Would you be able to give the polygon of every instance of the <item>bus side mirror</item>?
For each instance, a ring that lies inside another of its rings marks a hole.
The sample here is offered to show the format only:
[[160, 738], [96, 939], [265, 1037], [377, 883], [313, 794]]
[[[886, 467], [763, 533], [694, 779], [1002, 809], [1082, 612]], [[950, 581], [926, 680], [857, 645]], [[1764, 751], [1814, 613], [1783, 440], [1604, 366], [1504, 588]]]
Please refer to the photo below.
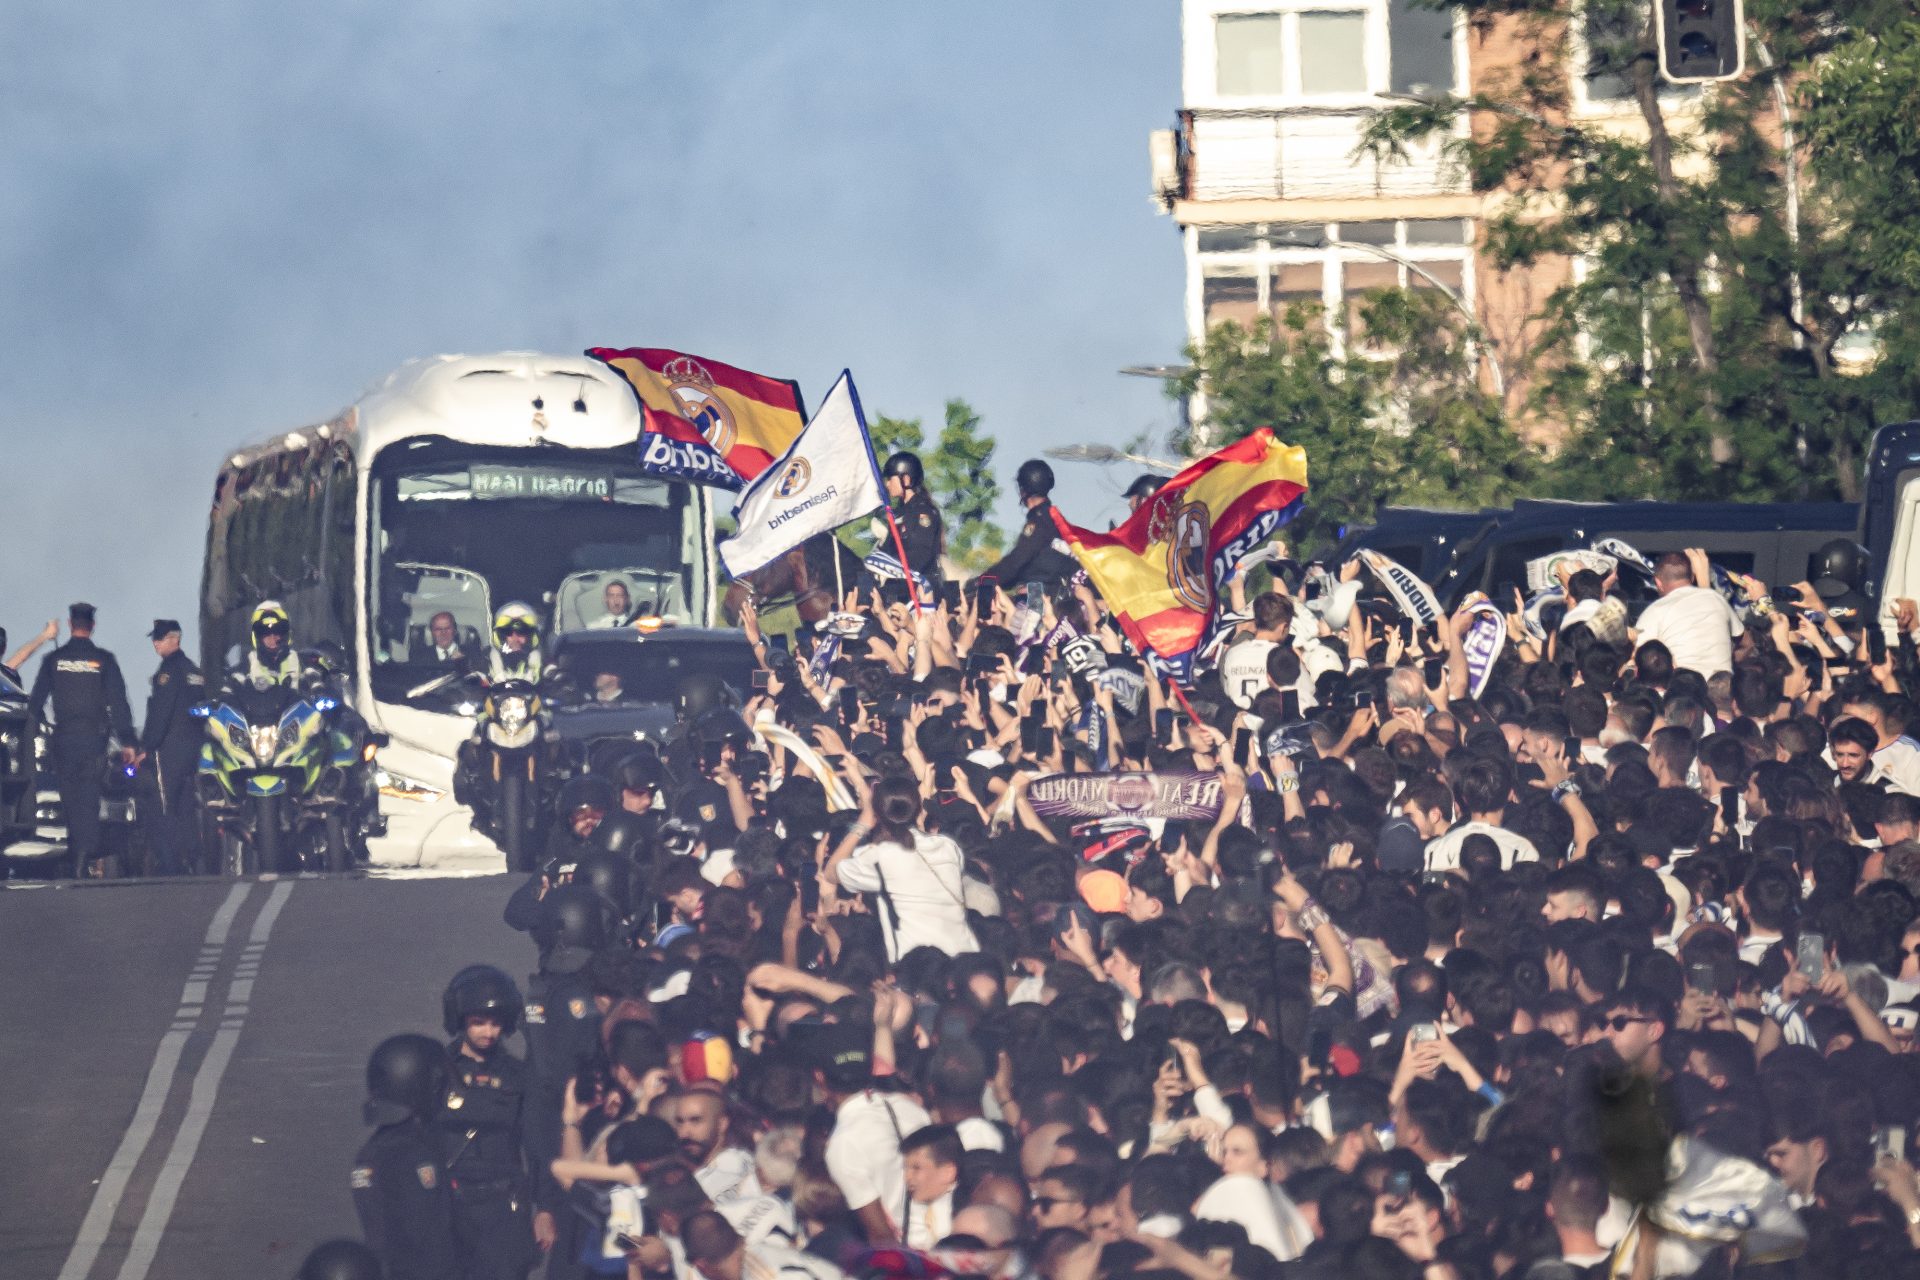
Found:
[[391, 743], [390, 735], [376, 731], [368, 734], [367, 741], [376, 748], [385, 748]]

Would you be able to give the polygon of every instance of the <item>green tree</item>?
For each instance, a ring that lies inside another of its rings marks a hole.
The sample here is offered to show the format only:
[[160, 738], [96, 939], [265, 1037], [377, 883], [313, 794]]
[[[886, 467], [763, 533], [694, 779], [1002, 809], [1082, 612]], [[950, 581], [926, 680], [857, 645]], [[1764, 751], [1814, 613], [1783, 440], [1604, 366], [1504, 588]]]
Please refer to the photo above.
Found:
[[991, 467], [996, 442], [980, 434], [981, 418], [963, 398], [946, 401], [943, 426], [934, 454], [926, 460], [927, 479], [944, 518], [948, 558], [965, 569], [978, 570], [991, 564], [1001, 556], [1005, 543], [1003, 531], [990, 519], [1001, 492]]
[[[1476, 191], [1500, 198], [1486, 225], [1487, 251], [1502, 270], [1578, 257], [1586, 266], [1578, 281], [1556, 290], [1539, 313], [1541, 340], [1522, 357], [1532, 378], [1531, 411], [1567, 429], [1552, 484], [1568, 496], [1695, 498], [1857, 497], [1865, 441], [1878, 423], [1909, 414], [1914, 404], [1912, 314], [1915, 281], [1887, 271], [1913, 243], [1915, 17], [1907, 0], [1747, 0], [1750, 75], [1733, 83], [1674, 93], [1661, 84], [1648, 0], [1434, 0], [1480, 29], [1511, 21], [1540, 53], [1462, 99], [1400, 105], [1375, 115], [1364, 146], [1389, 158], [1415, 139], [1441, 139]], [[1570, 31], [1583, 23], [1590, 86], [1616, 86], [1637, 121], [1639, 134], [1573, 110]], [[1850, 374], [1835, 357], [1838, 344], [1865, 322], [1874, 325], [1886, 354], [1869, 373]], [[1781, 99], [1819, 145], [1790, 154], [1779, 129]], [[1810, 157], [1819, 183], [1787, 184]], [[1887, 246], [1888, 262], [1866, 261], [1867, 243]], [[1461, 137], [1454, 124], [1464, 107], [1474, 127]]]
[[1188, 350], [1190, 370], [1169, 388], [1174, 396], [1206, 395], [1204, 438], [1176, 442], [1189, 451], [1218, 448], [1265, 426], [1308, 453], [1309, 492], [1292, 536], [1306, 547], [1331, 542], [1341, 526], [1370, 521], [1376, 506], [1390, 502], [1422, 502], [1452, 506], [1477, 506], [1507, 501], [1530, 488], [1538, 459], [1509, 427], [1495, 399], [1479, 389], [1463, 325], [1451, 300], [1432, 290], [1382, 289], [1369, 295], [1359, 309], [1359, 326], [1340, 351], [1318, 305], [1292, 306], [1278, 321], [1262, 315], [1248, 328], [1224, 322]]
[[882, 462], [894, 452], [903, 450], [919, 453], [924, 449], [924, 430], [919, 418], [907, 419], [878, 415], [869, 425], [869, 435], [877, 462]]

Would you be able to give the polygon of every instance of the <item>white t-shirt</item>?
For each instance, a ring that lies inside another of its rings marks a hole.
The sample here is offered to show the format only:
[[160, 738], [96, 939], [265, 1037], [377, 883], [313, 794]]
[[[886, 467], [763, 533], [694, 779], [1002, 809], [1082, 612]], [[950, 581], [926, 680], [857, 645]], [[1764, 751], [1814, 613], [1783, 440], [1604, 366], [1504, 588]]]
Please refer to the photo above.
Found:
[[824, 1153], [828, 1171], [853, 1211], [878, 1202], [898, 1233], [906, 1203], [903, 1158], [899, 1147], [903, 1138], [931, 1122], [929, 1114], [910, 1097], [867, 1090], [850, 1096], [840, 1107]]
[[888, 840], [863, 846], [838, 866], [837, 877], [842, 887], [853, 892], [878, 893], [884, 888], [891, 912], [883, 901], [879, 914], [890, 963], [919, 946], [932, 946], [949, 955], [972, 953], [980, 948], [967, 922], [962, 881], [964, 857], [958, 845], [948, 837], [915, 832], [913, 850]]
[[1696, 586], [1683, 586], [1646, 606], [1635, 625], [1635, 645], [1659, 639], [1670, 650], [1676, 669], [1688, 669], [1705, 676], [1732, 670], [1732, 640], [1743, 633], [1743, 626], [1720, 592]]
[[1539, 861], [1538, 851], [1527, 838], [1507, 829], [1483, 822], [1471, 821], [1457, 825], [1428, 843], [1425, 850], [1425, 870], [1430, 871], [1454, 871], [1461, 867], [1461, 846], [1469, 835], [1484, 834], [1493, 839], [1500, 852], [1502, 870], [1510, 870], [1514, 863]]
[[731, 1199], [760, 1197], [764, 1194], [757, 1177], [752, 1154], [738, 1147], [724, 1147], [714, 1152], [707, 1163], [694, 1171], [695, 1179], [711, 1201], [718, 1205]]
[[1242, 710], [1249, 709], [1257, 695], [1271, 686], [1267, 673], [1267, 657], [1276, 646], [1272, 641], [1254, 638], [1240, 641], [1227, 650], [1218, 667], [1219, 682], [1229, 698]]
[[1249, 1174], [1221, 1176], [1198, 1198], [1192, 1210], [1198, 1220], [1236, 1223], [1246, 1229], [1250, 1243], [1267, 1250], [1277, 1261], [1288, 1262], [1298, 1259], [1313, 1239], [1312, 1231], [1283, 1190]]
[[1909, 795], [1920, 796], [1920, 752], [1909, 738], [1902, 736], [1872, 754], [1874, 777], [1886, 779], [1892, 789]]

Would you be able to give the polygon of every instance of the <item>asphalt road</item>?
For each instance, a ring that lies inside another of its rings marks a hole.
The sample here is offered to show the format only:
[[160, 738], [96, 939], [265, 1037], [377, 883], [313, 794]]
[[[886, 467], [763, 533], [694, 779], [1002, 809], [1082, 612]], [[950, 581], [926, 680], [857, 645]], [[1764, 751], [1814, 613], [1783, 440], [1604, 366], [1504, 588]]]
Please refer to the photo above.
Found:
[[277, 879], [17, 887], [0, 891], [0, 1216], [0, 1274], [11, 1280], [191, 1280], [291, 1277], [314, 1242], [358, 1233], [347, 1179], [354, 1153], [365, 1135], [359, 1116], [366, 1056], [379, 1039], [402, 1030], [439, 1035], [439, 996], [446, 980], [466, 963], [495, 963], [522, 981], [534, 962], [532, 943], [500, 922], [512, 877], [460, 879]]

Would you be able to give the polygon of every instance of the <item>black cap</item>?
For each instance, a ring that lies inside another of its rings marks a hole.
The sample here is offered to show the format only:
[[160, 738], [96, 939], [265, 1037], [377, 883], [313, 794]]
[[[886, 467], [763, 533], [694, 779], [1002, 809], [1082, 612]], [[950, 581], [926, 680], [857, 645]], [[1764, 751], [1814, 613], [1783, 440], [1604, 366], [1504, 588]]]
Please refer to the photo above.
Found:
[[156, 641], [163, 638], [168, 634], [179, 633], [182, 629], [181, 625], [178, 620], [163, 618], [155, 618], [147, 638]]
[[92, 627], [95, 621], [95, 608], [92, 604], [83, 602], [75, 602], [69, 606], [69, 622]]

